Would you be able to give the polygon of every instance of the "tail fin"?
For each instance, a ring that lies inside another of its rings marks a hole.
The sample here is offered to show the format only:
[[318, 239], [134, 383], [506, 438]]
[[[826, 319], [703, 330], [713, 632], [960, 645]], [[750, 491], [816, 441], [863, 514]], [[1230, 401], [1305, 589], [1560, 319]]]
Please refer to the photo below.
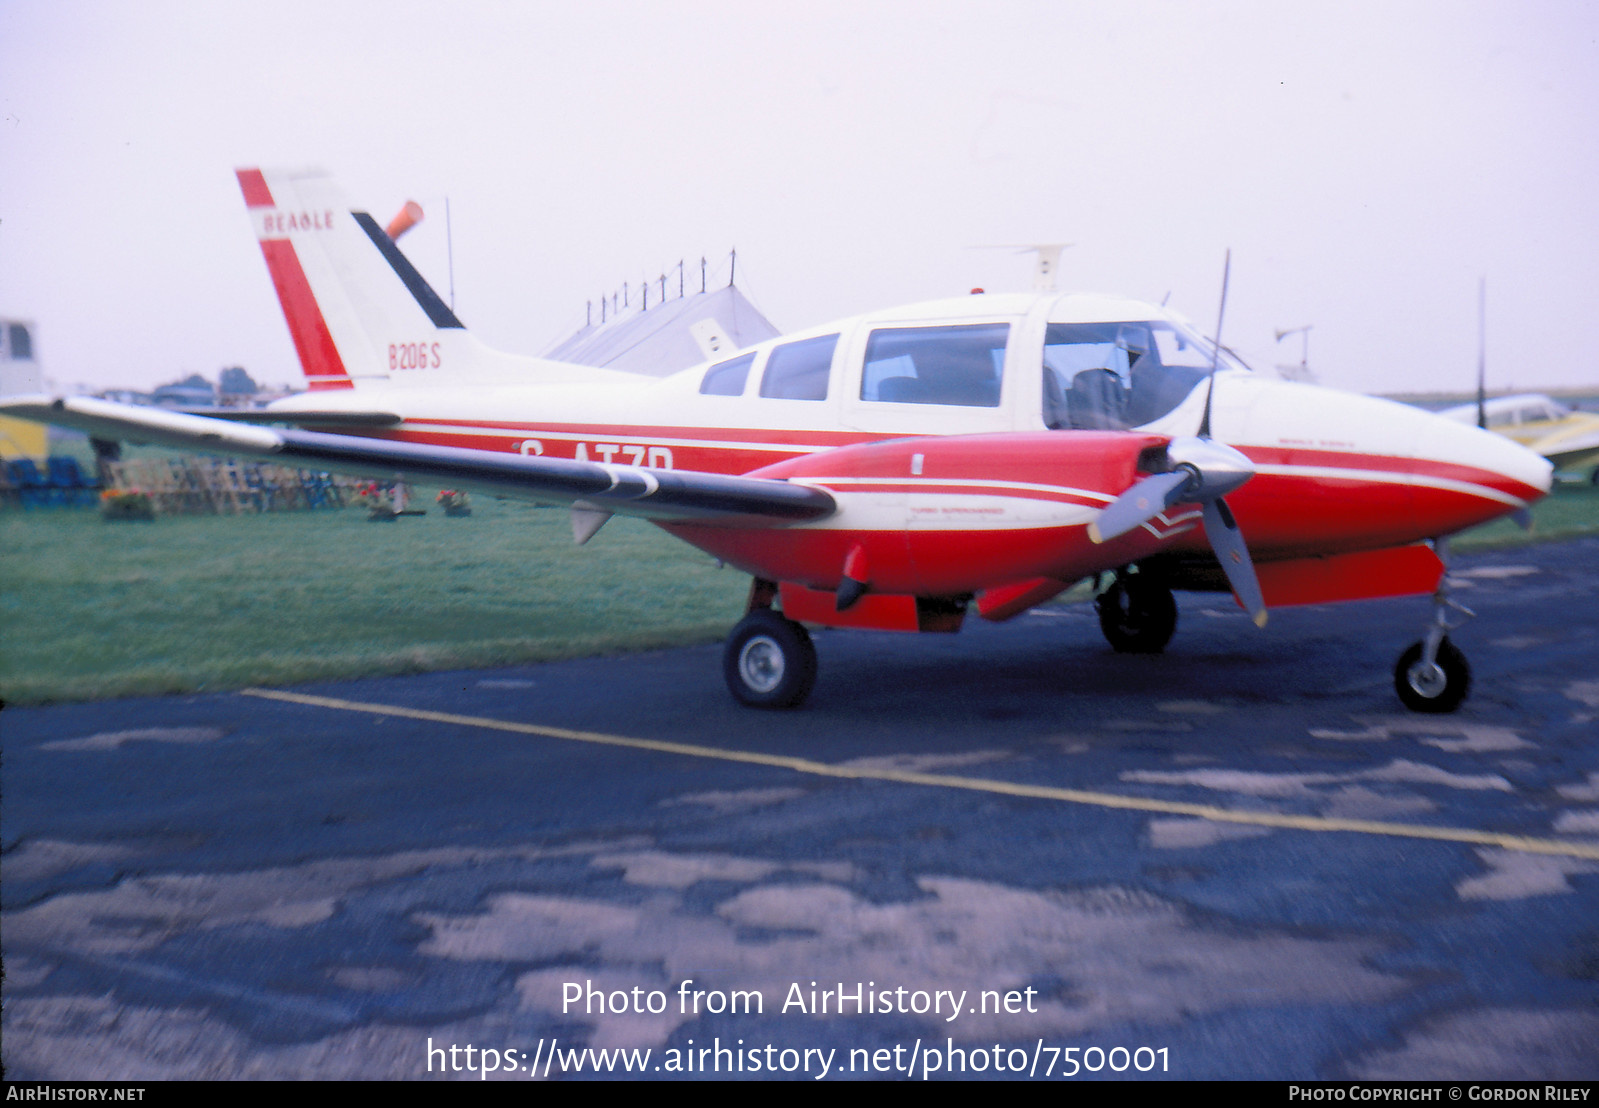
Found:
[[476, 352], [457, 317], [368, 213], [352, 209], [329, 177], [317, 172], [290, 173], [240, 169], [236, 173], [310, 390], [354, 388], [362, 379], [389, 378], [410, 370], [437, 370], [456, 360], [470, 361]]

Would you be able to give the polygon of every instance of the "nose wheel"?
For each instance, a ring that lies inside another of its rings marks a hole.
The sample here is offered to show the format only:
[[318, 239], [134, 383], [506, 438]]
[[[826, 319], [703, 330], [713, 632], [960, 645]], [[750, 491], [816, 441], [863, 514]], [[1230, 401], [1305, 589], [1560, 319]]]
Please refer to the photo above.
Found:
[[817, 662], [815, 649], [805, 628], [768, 608], [754, 610], [735, 627], [724, 648], [723, 666], [725, 679], [733, 696], [745, 705], [764, 708], [790, 708], [799, 705], [810, 693], [816, 678]]

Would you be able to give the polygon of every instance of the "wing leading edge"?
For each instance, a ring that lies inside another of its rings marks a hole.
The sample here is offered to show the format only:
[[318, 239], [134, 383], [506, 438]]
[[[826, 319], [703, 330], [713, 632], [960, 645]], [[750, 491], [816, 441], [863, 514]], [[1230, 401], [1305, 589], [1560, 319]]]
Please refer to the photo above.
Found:
[[334, 471], [385, 480], [397, 475], [550, 504], [573, 505], [582, 510], [638, 516], [643, 518], [801, 522], [825, 517], [835, 511], [835, 501], [825, 490], [781, 480], [623, 466], [244, 424], [81, 397], [58, 399], [38, 396], [0, 400], [0, 413], [72, 428], [96, 437], [165, 445], [195, 451], [254, 457], [286, 465]]
[[238, 409], [214, 407], [210, 408], [185, 408], [177, 410], [187, 414], [222, 420], [227, 422], [253, 424], [281, 424], [312, 429], [318, 427], [387, 427], [396, 426], [403, 422], [402, 416], [389, 412], [375, 411]]

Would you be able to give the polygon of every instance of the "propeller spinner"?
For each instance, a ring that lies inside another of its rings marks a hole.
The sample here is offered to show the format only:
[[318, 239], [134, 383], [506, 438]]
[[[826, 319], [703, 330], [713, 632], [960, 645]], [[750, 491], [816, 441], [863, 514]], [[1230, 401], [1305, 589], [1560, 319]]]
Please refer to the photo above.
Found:
[[1196, 436], [1173, 439], [1166, 449], [1169, 468], [1139, 480], [1105, 508], [1087, 530], [1094, 543], [1103, 543], [1138, 528], [1179, 502], [1197, 503], [1202, 505], [1207, 536], [1234, 592], [1258, 626], [1264, 626], [1267, 615], [1258, 580], [1236, 520], [1223, 498], [1253, 477], [1256, 468], [1246, 454], [1209, 438]]

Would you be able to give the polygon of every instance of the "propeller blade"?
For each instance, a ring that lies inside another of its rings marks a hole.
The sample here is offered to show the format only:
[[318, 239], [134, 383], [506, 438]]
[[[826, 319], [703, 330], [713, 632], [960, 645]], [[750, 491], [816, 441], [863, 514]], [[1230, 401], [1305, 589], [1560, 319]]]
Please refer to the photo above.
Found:
[[1120, 536], [1140, 526], [1181, 499], [1189, 486], [1197, 481], [1196, 473], [1186, 468], [1179, 469], [1147, 477], [1135, 483], [1103, 510], [1087, 529], [1091, 541], [1098, 544]]
[[1215, 376], [1218, 370], [1221, 351], [1221, 333], [1230, 274], [1230, 246], [1224, 259], [1224, 270], [1217, 325], [1214, 340], [1213, 364], [1208, 378], [1207, 391], [1201, 422], [1197, 433], [1200, 438], [1208, 439], [1211, 434], [1211, 410]]
[[1264, 627], [1268, 616], [1257, 576], [1247, 549], [1232, 512], [1222, 498], [1206, 501], [1203, 506], [1206, 532], [1214, 552], [1233, 590], [1258, 627]]

